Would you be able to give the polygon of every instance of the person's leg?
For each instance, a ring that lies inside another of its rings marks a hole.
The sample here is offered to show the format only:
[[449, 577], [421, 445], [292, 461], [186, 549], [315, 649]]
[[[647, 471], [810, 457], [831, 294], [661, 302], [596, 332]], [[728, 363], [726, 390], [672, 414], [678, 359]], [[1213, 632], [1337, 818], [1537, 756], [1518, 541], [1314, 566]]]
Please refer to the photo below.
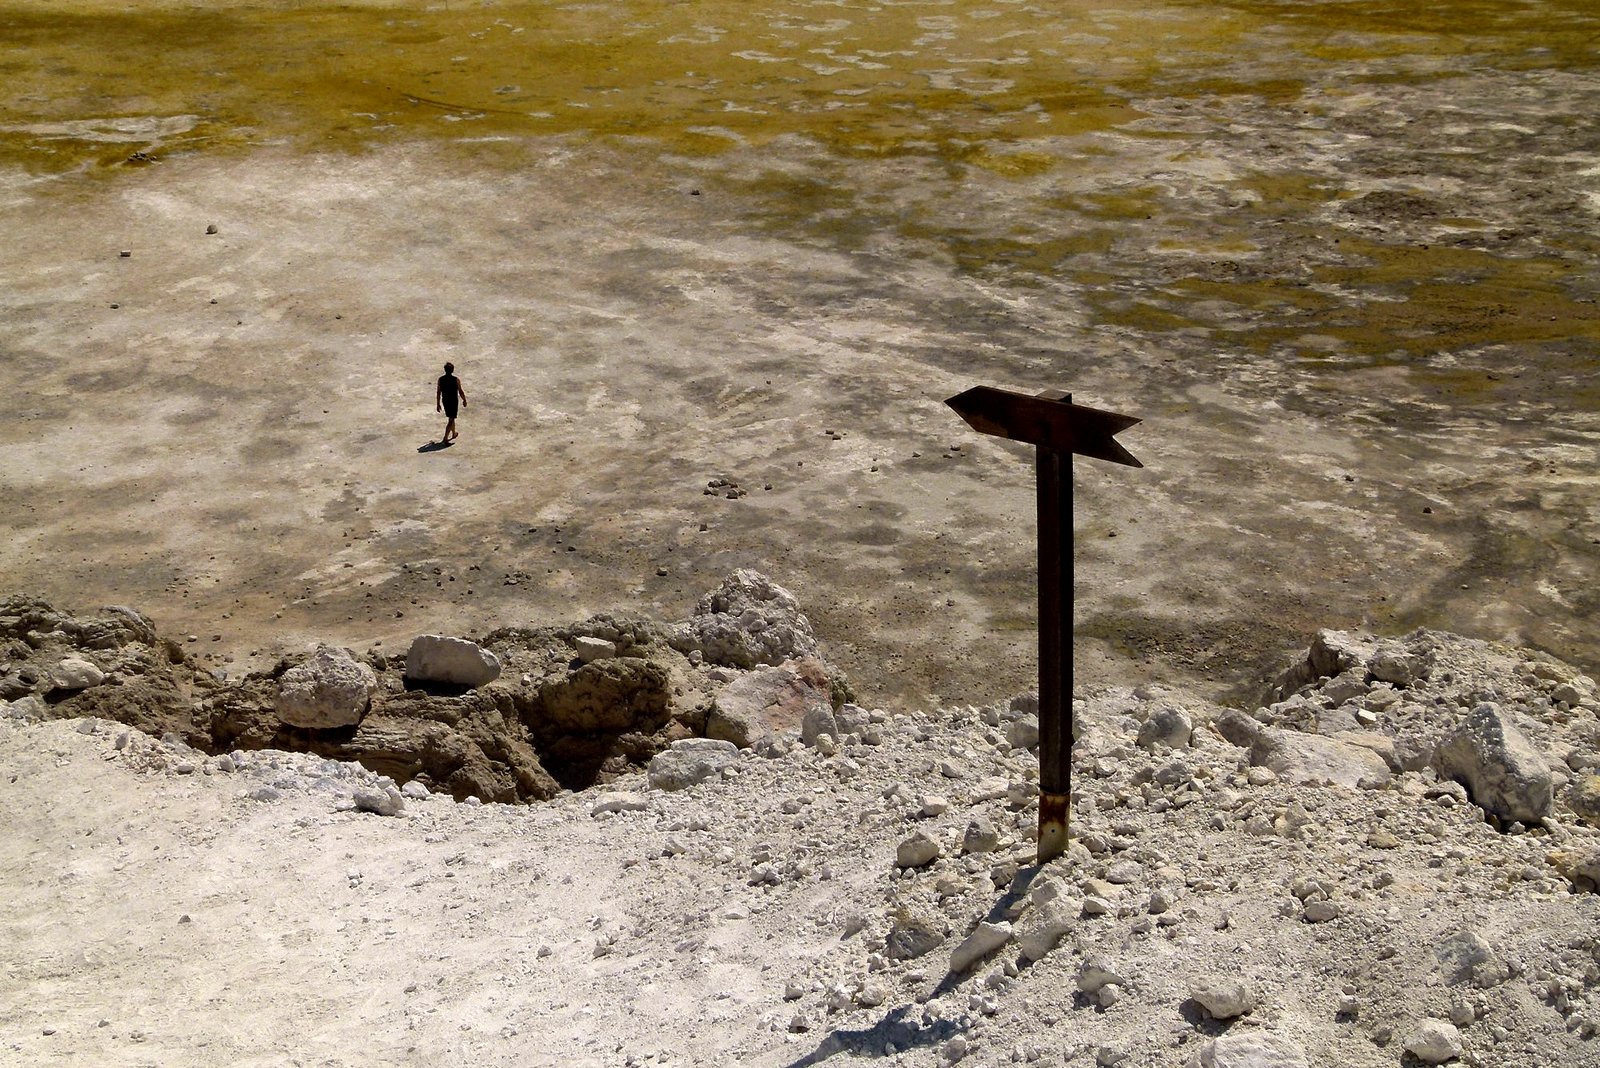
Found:
[[448, 419], [443, 439], [444, 442], [449, 442], [458, 436], [455, 424], [455, 419], [453, 416]]

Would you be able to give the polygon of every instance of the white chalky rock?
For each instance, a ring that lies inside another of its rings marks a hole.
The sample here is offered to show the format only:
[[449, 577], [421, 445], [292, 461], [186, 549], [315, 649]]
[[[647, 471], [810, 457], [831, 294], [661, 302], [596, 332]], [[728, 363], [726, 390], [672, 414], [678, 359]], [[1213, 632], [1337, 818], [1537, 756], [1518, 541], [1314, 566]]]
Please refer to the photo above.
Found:
[[1192, 733], [1192, 720], [1184, 709], [1175, 705], [1165, 704], [1152, 711], [1148, 718], [1141, 726], [1136, 737], [1136, 744], [1150, 750], [1159, 744], [1174, 749], [1188, 746]]
[[804, 713], [801, 724], [801, 739], [806, 745], [817, 747], [822, 736], [826, 735], [833, 740], [840, 736], [840, 728], [831, 706], [825, 703], [817, 702], [809, 706]]
[[1455, 1026], [1442, 1020], [1428, 1019], [1420, 1023], [1405, 1040], [1404, 1048], [1426, 1064], [1439, 1064], [1460, 1056], [1462, 1045], [1459, 1032]]
[[1470, 928], [1462, 928], [1445, 937], [1436, 943], [1433, 950], [1441, 977], [1451, 984], [1468, 982], [1478, 967], [1492, 964], [1496, 959], [1492, 947], [1477, 931]]
[[1114, 907], [1109, 901], [1102, 897], [1094, 895], [1084, 897], [1082, 904], [1082, 913], [1087, 916], [1107, 915], [1114, 912]]
[[1040, 728], [1037, 715], [1024, 715], [1008, 724], [1006, 734], [1007, 742], [1014, 749], [1031, 749], [1037, 746], [1040, 740]]
[[1421, 665], [1415, 657], [1403, 652], [1386, 651], [1377, 654], [1369, 661], [1368, 668], [1371, 675], [1379, 681], [1404, 687], [1410, 685], [1418, 675]]
[[1224, 1035], [1208, 1042], [1189, 1059], [1188, 1068], [1310, 1068], [1304, 1050], [1298, 1043], [1283, 1036], [1260, 1032], [1249, 1032], [1236, 1035]]
[[275, 709], [278, 719], [289, 726], [305, 729], [328, 729], [356, 725], [365, 714], [377, 685], [376, 677], [370, 668], [359, 662], [346, 650], [323, 645], [311, 658], [289, 669], [280, 677]]
[[816, 653], [816, 642], [809, 621], [799, 610], [796, 597], [761, 573], [739, 568], [715, 590], [700, 598], [693, 618], [683, 625], [673, 644], [684, 652], [698, 651], [707, 662], [749, 669], [762, 664], [773, 665]]
[[1112, 865], [1106, 872], [1105, 878], [1109, 883], [1125, 885], [1134, 882], [1142, 876], [1142, 868], [1136, 861], [1126, 860]]
[[596, 660], [613, 658], [617, 655], [617, 648], [614, 642], [590, 636], [580, 636], [573, 640], [577, 658], [584, 663], [590, 663]]
[[980, 922], [977, 928], [953, 950], [950, 966], [951, 973], [961, 973], [968, 970], [981, 959], [1011, 941], [1013, 934], [1011, 924], [1003, 922], [999, 923]]
[[1033, 882], [1029, 891], [1029, 900], [1035, 906], [1043, 906], [1066, 897], [1069, 889], [1067, 885], [1058, 875], [1044, 875]]
[[669, 749], [655, 755], [647, 767], [647, 779], [651, 788], [666, 791], [682, 790], [719, 774], [724, 769], [738, 760], [739, 748], [730, 742], [715, 739], [692, 738], [675, 741]]
[[919, 868], [930, 864], [941, 856], [943, 851], [939, 842], [925, 831], [919, 831], [898, 844], [896, 854], [896, 866], [902, 868]]
[[646, 811], [648, 803], [644, 797], [637, 794], [622, 792], [612, 792], [599, 795], [591, 806], [590, 813], [592, 817], [610, 813]]
[[353, 800], [357, 810], [370, 812], [384, 816], [398, 816], [404, 809], [404, 800], [399, 790], [392, 786], [383, 787], [373, 786], [358, 786], [353, 792]]
[[999, 837], [992, 823], [986, 818], [980, 815], [973, 818], [969, 823], [964, 833], [961, 849], [964, 854], [993, 852], [999, 845]]
[[1303, 915], [1305, 920], [1310, 923], [1323, 923], [1337, 918], [1342, 912], [1341, 906], [1336, 902], [1324, 899], [1312, 899], [1305, 902]]
[[852, 703], [845, 703], [835, 712], [835, 721], [840, 734], [861, 734], [871, 726], [871, 715], [870, 711]]
[[1008, 779], [990, 776], [982, 779], [972, 788], [971, 795], [972, 802], [981, 802], [1001, 799], [1007, 796], [1011, 785]]
[[49, 681], [52, 688], [66, 690], [80, 690], [99, 685], [105, 681], [105, 675], [95, 664], [81, 658], [70, 657], [62, 660], [49, 672]]
[[1553, 800], [1553, 780], [1548, 760], [1518, 730], [1509, 716], [1493, 703], [1477, 704], [1460, 727], [1440, 745], [1435, 759], [1440, 776], [1461, 781], [1469, 791], [1472, 801], [1499, 819], [1534, 824], [1551, 812]]
[[1081, 964], [1077, 978], [1077, 988], [1082, 992], [1092, 994], [1099, 992], [1107, 984], [1126, 985], [1126, 980], [1109, 961], [1102, 957], [1094, 956], [1088, 958]]
[[1074, 910], [1064, 898], [1053, 898], [1047, 903], [1036, 907], [1027, 914], [1017, 935], [1017, 939], [1022, 955], [1031, 962], [1036, 962], [1054, 951], [1063, 937], [1075, 927]]
[[859, 1005], [870, 1008], [879, 1006], [889, 999], [891, 992], [887, 985], [875, 979], [866, 981], [855, 994], [854, 1000]]
[[414, 639], [407, 653], [405, 675], [412, 680], [474, 687], [481, 686], [498, 678], [502, 670], [499, 658], [493, 653], [472, 642], [459, 638], [425, 633]]
[[1214, 1019], [1222, 1020], [1235, 1018], [1251, 1011], [1257, 1003], [1257, 997], [1253, 989], [1244, 982], [1234, 979], [1204, 979], [1192, 985], [1190, 989], [1191, 997]]

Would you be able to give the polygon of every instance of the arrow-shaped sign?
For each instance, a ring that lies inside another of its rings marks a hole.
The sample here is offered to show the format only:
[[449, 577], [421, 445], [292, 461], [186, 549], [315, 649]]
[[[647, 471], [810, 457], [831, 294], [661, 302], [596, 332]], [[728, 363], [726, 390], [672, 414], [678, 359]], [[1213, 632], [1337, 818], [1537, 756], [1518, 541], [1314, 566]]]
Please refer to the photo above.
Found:
[[1136, 467], [1144, 465], [1113, 439], [1115, 434], [1139, 422], [1138, 418], [1071, 404], [1070, 394], [1052, 391], [1033, 396], [987, 387], [974, 387], [946, 401], [975, 431], [1037, 446], [1039, 609], [1039, 661], [1040, 789], [1038, 859], [1040, 865], [1066, 851], [1070, 800], [1073, 572], [1071, 455], [1078, 454]]
[[1143, 467], [1142, 463], [1113, 439], [1114, 435], [1140, 422], [1138, 418], [1074, 404], [1050, 394], [1034, 396], [983, 386], [970, 389], [946, 401], [973, 429], [986, 434], [1033, 444], [1060, 453], [1074, 453], [1134, 467]]

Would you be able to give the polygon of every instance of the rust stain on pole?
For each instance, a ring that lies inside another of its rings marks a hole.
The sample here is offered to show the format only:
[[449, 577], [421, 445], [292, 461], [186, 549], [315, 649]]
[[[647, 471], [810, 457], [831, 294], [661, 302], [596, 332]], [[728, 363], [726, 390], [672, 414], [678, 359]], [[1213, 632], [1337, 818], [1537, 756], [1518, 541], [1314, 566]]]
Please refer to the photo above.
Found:
[[1038, 861], [1042, 864], [1066, 851], [1069, 835], [1069, 795], [1065, 793], [1048, 793], [1042, 791], [1040, 796], [1039, 825], [1039, 837], [1037, 851]]
[[1139, 468], [1144, 466], [1111, 436], [1139, 422], [1137, 418], [1071, 404], [1070, 394], [1052, 390], [1033, 396], [978, 386], [946, 401], [969, 425], [983, 433], [1035, 444], [1038, 521], [1040, 792], [1038, 862], [1042, 864], [1064, 852], [1068, 845], [1072, 711], [1073, 549], [1072, 457], [1075, 453]]

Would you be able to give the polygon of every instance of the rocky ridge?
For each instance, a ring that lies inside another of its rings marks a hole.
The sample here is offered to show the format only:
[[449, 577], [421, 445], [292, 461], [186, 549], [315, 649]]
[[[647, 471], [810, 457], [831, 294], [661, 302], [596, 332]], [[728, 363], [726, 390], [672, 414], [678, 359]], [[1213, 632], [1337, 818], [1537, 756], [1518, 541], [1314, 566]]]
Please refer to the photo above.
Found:
[[[1032, 864], [1037, 795], [1036, 704], [1027, 694], [999, 706], [904, 713], [815, 700], [789, 727], [769, 726], [752, 746], [689, 732], [619, 768], [600, 789], [559, 793], [531, 809], [484, 805], [345, 761], [266, 748], [211, 755], [95, 718], [41, 724], [32, 693], [6, 708], [1, 755], [48, 743], [149, 779], [228, 797], [225, 819], [240, 822], [267, 811], [355, 842], [367, 813], [386, 813], [415, 846], [414, 871], [447, 871], [470, 916], [442, 919], [390, 888], [361, 905], [427, 922], [430, 948], [530, 920], [507, 878], [558, 921], [559, 934], [505, 951], [497, 966], [522, 978], [499, 1035], [463, 1052], [447, 1030], [469, 1003], [438, 994], [443, 1016], [382, 1014], [359, 1023], [444, 1063], [541, 1063], [550, 1019], [572, 1000], [586, 1006], [562, 1064], [813, 1063], [844, 1054], [920, 1066], [1019, 1064], [1239, 1068], [1437, 1064], [1571, 1066], [1600, 1065], [1600, 706], [1593, 681], [1571, 666], [1536, 653], [1424, 630], [1399, 639], [1323, 631], [1257, 709], [1221, 709], [1175, 689], [1101, 689], [1075, 702], [1073, 845], [1042, 870]], [[539, 873], [582, 848], [587, 921]], [[639, 988], [687, 992], [669, 1026], [635, 1000]], [[806, 673], [793, 665], [769, 680], [770, 693], [791, 693]], [[645, 625], [613, 623], [606, 640], [629, 648]], [[91, 1029], [76, 1048], [91, 1060], [104, 1047]], [[466, 974], [410, 956], [400, 966]]]
[[0, 691], [15, 715], [57, 718], [90, 716], [114, 720], [214, 755], [275, 748], [358, 762], [400, 784], [415, 781], [426, 789], [493, 802], [545, 801], [564, 789], [587, 787], [638, 766], [677, 739], [709, 735], [746, 747], [771, 744], [774, 730], [798, 724], [809, 708], [832, 709], [848, 694], [843, 677], [816, 657], [816, 639], [791, 593], [757, 572], [737, 571], [701, 601], [691, 619], [673, 624], [603, 615], [569, 626], [501, 628], [479, 641], [424, 633], [399, 655], [324, 646], [279, 661], [272, 669], [231, 680], [199, 665], [136, 610], [115, 606], [94, 617], [77, 618], [36, 599], [14, 598], [0, 604]]

